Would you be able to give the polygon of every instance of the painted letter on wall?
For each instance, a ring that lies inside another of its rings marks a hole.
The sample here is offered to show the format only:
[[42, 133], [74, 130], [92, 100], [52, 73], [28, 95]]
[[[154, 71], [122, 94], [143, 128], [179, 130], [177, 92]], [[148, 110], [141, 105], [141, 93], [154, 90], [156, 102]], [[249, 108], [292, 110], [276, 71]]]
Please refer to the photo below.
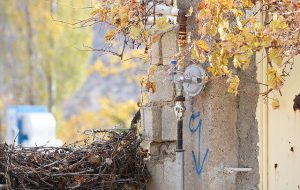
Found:
[[202, 161], [201, 160], [201, 144], [202, 126], [202, 119], [200, 118], [198, 124], [195, 128], [193, 125], [193, 122], [200, 116], [200, 112], [195, 112], [197, 113], [192, 114], [189, 121], [189, 129], [192, 134], [192, 135], [197, 132], [198, 132], [198, 156], [196, 159], [196, 155], [194, 150], [192, 150], [192, 154], [196, 169], [196, 172], [199, 177], [201, 174], [206, 160], [209, 152], [209, 151], [208, 147], [205, 152], [205, 154]]

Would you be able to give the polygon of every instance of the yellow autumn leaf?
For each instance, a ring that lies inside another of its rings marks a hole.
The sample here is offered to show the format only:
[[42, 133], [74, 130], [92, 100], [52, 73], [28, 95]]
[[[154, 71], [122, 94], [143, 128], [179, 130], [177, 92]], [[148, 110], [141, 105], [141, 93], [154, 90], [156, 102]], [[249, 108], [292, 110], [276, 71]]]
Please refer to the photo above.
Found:
[[193, 7], [191, 6], [188, 11], [186, 15], [184, 16], [188, 17], [192, 16], [193, 12]]
[[147, 77], [148, 76], [144, 75], [139, 74], [141, 75], [137, 75], [135, 79], [136, 79], [137, 83], [140, 84], [144, 83], [147, 79]]
[[139, 27], [138, 29], [138, 27], [133, 25], [133, 26], [130, 27], [129, 37], [134, 40], [137, 40], [140, 35], [141, 31]]
[[210, 9], [203, 9], [199, 12], [199, 16], [203, 18], [207, 18], [208, 19], [212, 17], [212, 14]]
[[126, 27], [128, 24], [129, 20], [128, 15], [129, 11], [129, 7], [127, 6], [123, 6], [119, 11], [119, 13], [120, 23], [122, 27]]
[[235, 55], [233, 60], [233, 64], [235, 68], [243, 68], [241, 69], [245, 70], [249, 67], [250, 63], [250, 58], [253, 54], [253, 51], [249, 48], [247, 46], [243, 46], [240, 51], [241, 51], [241, 54], [239, 54]]
[[206, 58], [204, 54], [203, 53], [199, 53], [199, 51], [198, 51], [194, 48], [193, 50], [192, 48], [191, 57], [192, 59], [197, 60], [201, 63], [204, 63], [206, 60]]
[[169, 28], [171, 26], [168, 22], [167, 18], [165, 17], [161, 17], [156, 19], [156, 24], [155, 22], [156, 26], [156, 29], [161, 30], [165, 30]]
[[270, 24], [269, 25], [274, 32], [276, 32], [280, 30], [286, 29], [288, 26], [284, 20], [283, 16], [279, 15], [281, 16], [274, 17]]
[[232, 94], [237, 95], [238, 91], [238, 87], [240, 82], [240, 80], [238, 76], [234, 76], [230, 77], [227, 81], [228, 84], [229, 82], [228, 91], [230, 93], [234, 93]]
[[252, 25], [253, 24], [256, 22], [256, 17], [255, 16], [251, 16], [249, 19], [249, 21]]
[[240, 58], [237, 54], [235, 57], [234, 55], [233, 64], [235, 68], [241, 68], [242, 64], [241, 60], [240, 62]]
[[118, 15], [120, 8], [120, 6], [119, 5], [115, 5], [111, 8], [110, 13], [112, 18], [113, 18]]
[[241, 10], [237, 10], [236, 13], [237, 18], [238, 17], [242, 17], [243, 16], [243, 12]]
[[152, 82], [151, 85], [151, 89], [152, 93], [155, 93], [156, 91], [156, 83]]
[[218, 68], [211, 66], [210, 65], [207, 69], [209, 73], [210, 72], [213, 76], [219, 76], [220, 74], [219, 70], [218, 69]]
[[243, 30], [243, 26], [240, 20], [240, 17], [236, 17], [237, 26], [239, 30]]
[[269, 47], [270, 46], [272, 41], [272, 37], [267, 35], [262, 37], [262, 41], [260, 43], [262, 47]]
[[276, 48], [272, 48], [269, 52], [269, 56], [270, 60], [278, 66], [280, 66], [282, 64], [283, 58], [282, 54], [280, 50]]
[[156, 91], [156, 83], [152, 82], [148, 80], [147, 80], [144, 85], [144, 86], [148, 92], [149, 91], [151, 90], [152, 93], [155, 93]]
[[218, 31], [220, 35], [220, 39], [222, 40], [226, 40], [225, 39], [228, 34], [228, 32], [230, 32], [229, 28], [229, 24], [228, 20], [223, 20], [218, 26]]
[[196, 47], [200, 49], [200, 50], [204, 50], [205, 52], [209, 52], [210, 51], [210, 47], [209, 47], [208, 43], [203, 40], [199, 40], [195, 41], [195, 43]]
[[115, 35], [115, 30], [108, 30], [108, 31], [105, 36], [105, 42], [107, 43], [114, 39]]
[[228, 9], [230, 9], [233, 5], [233, 0], [219, 0], [219, 3], [224, 7]]
[[243, 7], [248, 8], [253, 8], [254, 4], [253, 5], [252, 0], [242, 0]]
[[280, 108], [280, 103], [278, 99], [276, 98], [275, 100], [274, 98], [271, 104], [273, 109], [277, 109]]
[[230, 76], [232, 75], [232, 71], [227, 68], [229, 67], [225, 66], [221, 66], [221, 71], [223, 75]]
[[275, 90], [279, 90], [283, 85], [283, 80], [281, 76], [280, 75], [280, 68], [279, 68], [272, 67], [268, 69], [268, 84], [271, 88]]
[[157, 34], [152, 36], [151, 37], [151, 42], [152, 44], [158, 42], [161, 38], [161, 34]]
[[253, 28], [255, 32], [255, 34], [262, 34], [265, 29], [265, 28], [261, 23], [257, 22], [253, 24]]
[[223, 21], [219, 24], [219, 28], [229, 29], [229, 21], [227, 20], [221, 20]]
[[215, 23], [213, 22], [207, 22], [209, 23], [205, 23], [203, 26], [204, 30], [199, 30], [199, 34], [203, 33], [204, 35], [207, 34], [212, 35], [210, 36], [215, 36], [217, 33], [217, 27]]
[[156, 65], [151, 65], [148, 70], [148, 75], [153, 75], [154, 73], [154, 72], [158, 70], [158, 66]]
[[213, 36], [216, 36], [217, 32], [217, 28], [216, 25], [211, 25], [211, 26], [208, 33]]
[[197, 53], [195, 49], [192, 49], [191, 54], [191, 59], [195, 59], [196, 61], [198, 58], [198, 57]]

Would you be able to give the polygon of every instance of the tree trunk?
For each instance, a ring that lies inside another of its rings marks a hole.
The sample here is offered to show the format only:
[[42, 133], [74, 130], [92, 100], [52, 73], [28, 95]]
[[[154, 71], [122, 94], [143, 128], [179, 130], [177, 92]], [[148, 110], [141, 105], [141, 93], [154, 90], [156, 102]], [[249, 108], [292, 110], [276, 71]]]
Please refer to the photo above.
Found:
[[29, 104], [34, 105], [35, 103], [35, 96], [34, 92], [35, 92], [34, 70], [33, 55], [33, 33], [32, 28], [31, 15], [29, 9], [30, 4], [28, 0], [27, 0], [25, 6], [25, 18], [27, 27], [27, 48], [28, 52], [29, 70], [29, 87], [28, 102]]

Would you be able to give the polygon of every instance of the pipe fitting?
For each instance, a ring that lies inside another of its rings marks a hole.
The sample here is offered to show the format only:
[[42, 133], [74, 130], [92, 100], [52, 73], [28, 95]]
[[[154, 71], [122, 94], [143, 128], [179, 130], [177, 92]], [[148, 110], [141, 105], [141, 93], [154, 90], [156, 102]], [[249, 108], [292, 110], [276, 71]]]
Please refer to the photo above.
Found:
[[[177, 120], [178, 121], [183, 119], [184, 115], [185, 108], [184, 105], [183, 101], [176, 101], [174, 108], [175, 113]], [[179, 98], [181, 97], [176, 97]], [[184, 98], [183, 96], [182, 98]]]
[[248, 172], [252, 171], [252, 168], [237, 168], [229, 167], [225, 167], [224, 169], [224, 173], [227, 174], [232, 174], [238, 172]]

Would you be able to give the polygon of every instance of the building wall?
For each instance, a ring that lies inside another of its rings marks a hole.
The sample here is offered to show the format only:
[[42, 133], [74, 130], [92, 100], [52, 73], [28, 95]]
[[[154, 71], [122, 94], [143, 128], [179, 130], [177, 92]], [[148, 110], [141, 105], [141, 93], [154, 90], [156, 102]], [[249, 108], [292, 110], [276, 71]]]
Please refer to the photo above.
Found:
[[[228, 93], [225, 84], [225, 79], [218, 79], [207, 84], [203, 92], [196, 97], [186, 100], [186, 108], [183, 133], [184, 137], [185, 161], [185, 189], [190, 190], [196, 189], [203, 190], [220, 190], [249, 189], [253, 190], [258, 189], [259, 178], [258, 165], [258, 135], [257, 124], [255, 116], [258, 97], [254, 97], [246, 93], [242, 93], [237, 97]], [[152, 177], [148, 190], [168, 189], [175, 189], [176, 179], [175, 151], [176, 143], [176, 130], [177, 126], [176, 121], [175, 114], [173, 110], [175, 92], [172, 84], [168, 79], [168, 65], [172, 56], [178, 52], [176, 31], [172, 31], [163, 35], [161, 41], [153, 45], [151, 64], [158, 65], [158, 69], [150, 79], [157, 84], [157, 92], [153, 94], [149, 93], [149, 102], [141, 109], [142, 125], [144, 132], [144, 140], [143, 145], [150, 150], [151, 158], [148, 162], [148, 167]], [[251, 83], [251, 88], [254, 92], [258, 93], [258, 87], [252, 80], [256, 81], [256, 68], [254, 67], [247, 73], [241, 74], [246, 81], [244, 85]], [[223, 172], [225, 167], [249, 167], [254, 169], [248, 174], [227, 173]], [[198, 1], [180, 0], [177, 5], [182, 9], [187, 9], [191, 6], [195, 7]], [[188, 18], [188, 32], [192, 32], [195, 36], [197, 32], [195, 18]], [[200, 112], [200, 116], [195, 119], [190, 126], [194, 131], [189, 128], [189, 123], [192, 114], [195, 114]], [[198, 125], [201, 118], [203, 125]], [[189, 65], [189, 59], [185, 61]]]
[[[251, 64], [248, 71], [240, 71], [240, 76], [241, 80], [240, 87], [242, 89], [248, 89], [245, 91], [240, 91], [237, 97], [237, 107], [238, 119], [236, 125], [237, 129], [237, 133], [239, 141], [239, 168], [252, 168], [252, 172], [244, 172], [238, 173], [236, 182], [238, 190], [252, 190], [259, 189], [259, 184], [260, 180], [259, 175], [259, 163], [258, 159], [259, 153], [259, 147], [258, 145], [259, 141], [258, 130], [257, 111], [256, 113], [258, 102], [259, 96], [257, 95], [259, 91], [259, 87], [257, 83], [257, 75], [256, 73], [257, 69], [256, 64]], [[253, 58], [252, 62], [254, 63], [255, 59]]]
[[[280, 190], [285, 189], [287, 190], [300, 189], [300, 152], [298, 149], [300, 142], [300, 111], [294, 111], [293, 107], [294, 101], [293, 101], [296, 95], [300, 94], [300, 75], [297, 74], [300, 72], [300, 58], [299, 56], [294, 59], [294, 64], [290, 72], [290, 76], [286, 78], [283, 89], [281, 89], [282, 95], [278, 93], [272, 93], [269, 95], [270, 99], [262, 99], [260, 105], [261, 109], [258, 113], [260, 128], [260, 170], [262, 182], [260, 186], [262, 190]], [[271, 105], [272, 99], [270, 98], [278, 98], [280, 102], [280, 108], [274, 110]], [[262, 80], [266, 81], [268, 76], [261, 76]], [[260, 68], [260, 70], [267, 69], [265, 68]]]
[[[298, 148], [300, 141], [300, 111], [293, 111], [293, 100], [300, 92], [300, 66], [300, 57], [296, 57], [295, 62], [282, 90], [282, 96], [275, 93], [269, 94], [269, 98], [258, 96], [258, 92], [265, 92], [268, 87], [260, 85], [256, 82], [267, 83], [267, 64], [263, 62], [259, 64], [251, 64], [250, 68], [246, 72], [238, 71], [241, 77], [240, 89], [244, 89], [236, 97], [228, 94], [222, 78], [209, 82], [203, 92], [196, 97], [186, 100], [186, 108], [184, 123], [185, 175], [185, 189], [210, 190], [229, 190], [233, 189], [242, 190], [289, 190], [300, 189], [300, 152]], [[167, 189], [175, 189], [176, 179], [175, 153], [176, 139], [176, 118], [173, 110], [175, 92], [172, 84], [168, 79], [168, 64], [172, 56], [178, 52], [176, 40], [178, 36], [174, 30], [163, 35], [162, 40], [153, 46], [152, 53], [152, 63], [159, 66], [152, 79], [157, 85], [157, 92], [150, 95], [149, 102], [142, 110], [142, 123], [145, 137], [144, 146], [148, 147], [152, 156], [147, 164], [152, 176], [148, 190]], [[244, 172], [228, 174], [223, 172], [225, 167], [252, 168], [252, 172]], [[196, 7], [197, 1], [180, 0], [177, 6], [182, 9], [187, 9], [191, 6]], [[189, 18], [187, 28], [195, 37], [197, 33], [196, 23], [193, 18]], [[271, 106], [272, 98], [280, 98], [280, 109], [273, 110]], [[193, 127], [194, 131], [189, 128], [190, 115], [200, 112], [200, 116], [195, 119], [190, 127]], [[258, 53], [252, 61], [254, 63], [255, 59], [260, 60], [264, 57], [263, 53]], [[203, 124], [196, 128], [201, 118]], [[189, 60], [185, 60], [188, 65]]]

